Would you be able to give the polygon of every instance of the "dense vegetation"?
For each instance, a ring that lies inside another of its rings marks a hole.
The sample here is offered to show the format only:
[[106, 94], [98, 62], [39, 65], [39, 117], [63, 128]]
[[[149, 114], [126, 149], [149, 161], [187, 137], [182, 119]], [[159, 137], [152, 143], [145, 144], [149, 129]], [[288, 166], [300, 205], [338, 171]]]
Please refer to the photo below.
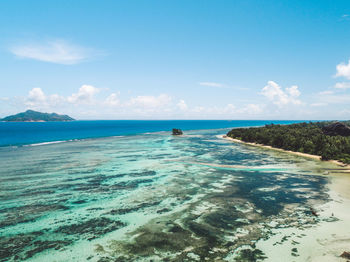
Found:
[[14, 115], [9, 116], [2, 119], [0, 120], [3, 121], [14, 122], [14, 121], [18, 122], [31, 121], [70, 121], [75, 120], [67, 115], [61, 115], [54, 113], [43, 113], [31, 110], [27, 110], [27, 111]]
[[[331, 136], [325, 134], [324, 129], [328, 127], [331, 123], [329, 122], [312, 122], [308, 123], [302, 123], [287, 125], [277, 125], [271, 124], [256, 128], [241, 128], [233, 129], [226, 135], [229, 137], [242, 140], [243, 141], [257, 143], [287, 150], [318, 155], [322, 157], [322, 160], [339, 160], [350, 165], [350, 136], [345, 136], [337, 135]], [[341, 122], [346, 125], [350, 125], [350, 122]]]

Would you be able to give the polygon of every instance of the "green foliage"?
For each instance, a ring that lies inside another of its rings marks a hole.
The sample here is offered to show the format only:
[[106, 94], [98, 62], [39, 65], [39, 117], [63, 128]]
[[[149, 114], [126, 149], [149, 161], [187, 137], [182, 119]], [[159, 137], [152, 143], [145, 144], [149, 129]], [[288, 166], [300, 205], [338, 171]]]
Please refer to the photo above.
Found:
[[18, 122], [31, 121], [70, 121], [75, 120], [67, 115], [61, 115], [54, 113], [48, 114], [50, 113], [43, 113], [31, 110], [26, 110], [28, 111], [24, 112], [14, 115], [3, 118], [1, 121], [6, 121], [10, 122], [14, 121]]
[[[287, 125], [265, 125], [264, 127], [252, 128], [241, 128], [233, 129], [226, 135], [229, 137], [241, 140], [247, 142], [251, 142], [271, 146], [277, 148], [321, 156], [323, 160], [339, 160], [345, 163], [350, 163], [350, 137], [325, 135], [322, 131], [322, 127], [330, 124], [330, 122], [312, 122], [308, 123], [302, 123]], [[343, 123], [350, 125], [349, 121]]]

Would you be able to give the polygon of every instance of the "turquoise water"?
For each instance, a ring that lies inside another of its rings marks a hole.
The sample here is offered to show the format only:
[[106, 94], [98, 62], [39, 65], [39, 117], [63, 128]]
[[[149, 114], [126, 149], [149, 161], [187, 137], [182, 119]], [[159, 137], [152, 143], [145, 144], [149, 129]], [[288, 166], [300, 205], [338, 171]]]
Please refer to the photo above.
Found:
[[258, 239], [270, 237], [269, 225], [273, 220], [283, 228], [293, 223], [302, 228], [319, 222], [310, 215], [310, 206], [316, 203], [328, 201], [327, 188], [328, 179], [316, 171], [301, 169], [308, 161], [273, 154], [222, 139], [217, 135], [226, 133], [229, 129], [187, 131], [184, 136], [174, 137], [165, 132], [93, 139], [35, 146], [15, 147], [0, 147], [0, 261], [200, 261], [212, 261], [216, 258], [230, 261], [233, 253], [245, 261], [256, 261], [266, 256], [253, 245]]

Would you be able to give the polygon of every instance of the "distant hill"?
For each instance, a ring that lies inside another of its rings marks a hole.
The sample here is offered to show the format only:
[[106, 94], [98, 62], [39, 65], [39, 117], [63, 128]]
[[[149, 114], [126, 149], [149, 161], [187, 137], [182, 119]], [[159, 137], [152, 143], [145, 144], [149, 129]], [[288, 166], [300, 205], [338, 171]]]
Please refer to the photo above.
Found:
[[61, 115], [54, 113], [44, 113], [31, 110], [27, 110], [27, 111], [14, 115], [8, 116], [2, 119], [1, 120], [1, 121], [14, 122], [37, 122], [56, 121], [71, 121], [76, 120], [66, 115]]

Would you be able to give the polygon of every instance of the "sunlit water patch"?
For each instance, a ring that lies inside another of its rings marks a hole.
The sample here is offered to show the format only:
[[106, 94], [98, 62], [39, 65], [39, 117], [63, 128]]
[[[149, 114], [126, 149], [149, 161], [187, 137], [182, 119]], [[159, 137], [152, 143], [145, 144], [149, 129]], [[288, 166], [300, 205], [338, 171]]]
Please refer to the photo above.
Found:
[[0, 148], [0, 236], [0, 261], [149, 261], [197, 261], [227, 260], [254, 261], [266, 259], [267, 255], [254, 244], [259, 240], [272, 238], [275, 229], [293, 227], [301, 230], [316, 225], [322, 219], [312, 214], [312, 207], [328, 201], [327, 187], [328, 177], [300, 169], [296, 160], [276, 156], [238, 144], [234, 144], [216, 137], [221, 131], [210, 130], [189, 132], [183, 137], [173, 137], [167, 133], [160, 133], [70, 142], [19, 148]]

